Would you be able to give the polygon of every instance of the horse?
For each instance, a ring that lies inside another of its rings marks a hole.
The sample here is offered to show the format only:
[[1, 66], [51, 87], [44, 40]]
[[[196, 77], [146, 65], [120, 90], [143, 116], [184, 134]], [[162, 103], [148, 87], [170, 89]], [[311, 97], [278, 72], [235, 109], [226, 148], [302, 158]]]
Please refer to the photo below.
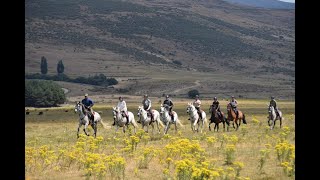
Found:
[[[191, 124], [191, 128], [193, 132], [197, 131], [198, 133], [199, 129], [200, 126], [200, 131], [202, 134], [202, 129], [205, 122], [207, 123], [206, 114], [203, 110], [202, 112], [201, 110], [202, 116], [201, 120], [200, 118], [196, 108], [195, 107], [192, 103], [188, 103], [187, 109], [187, 113], [189, 114]], [[198, 128], [196, 128], [196, 124], [198, 124]], [[201, 127], [200, 125], [201, 123]]]
[[[119, 127], [122, 127], [123, 128], [123, 132], [125, 133], [126, 127], [127, 118], [122, 116], [122, 112], [121, 114], [119, 107], [113, 107], [113, 116], [115, 120], [116, 131], [114, 132], [117, 132]], [[128, 117], [129, 123], [133, 125], [134, 129], [134, 133], [136, 133], [136, 128], [138, 128], [138, 126], [134, 118], [134, 114], [132, 112], [128, 111], [127, 114], [128, 112]]]
[[[234, 122], [232, 124], [234, 129], [238, 130], [238, 129], [241, 124], [241, 119], [246, 125], [245, 114], [243, 113], [239, 110], [238, 111], [238, 118], [236, 118], [236, 114], [231, 106], [230, 102], [229, 104], [228, 102], [227, 109], [228, 114], [227, 121], [229, 125], [230, 121]], [[235, 129], [234, 123], [236, 124], [237, 127]], [[229, 126], [228, 124], [227, 130], [229, 131]]]
[[92, 122], [89, 118], [87, 114], [84, 106], [81, 102], [77, 102], [74, 109], [75, 113], [77, 113], [78, 111], [79, 117], [79, 125], [77, 131], [77, 136], [79, 139], [79, 130], [82, 125], [84, 125], [84, 129], [83, 130], [88, 137], [89, 135], [86, 131], [88, 125], [91, 125], [94, 131], [94, 137], [96, 137], [97, 131], [97, 123], [101, 121], [102, 121], [100, 114], [96, 112], [92, 113], [94, 114], [94, 120], [92, 124]]
[[167, 134], [168, 129], [170, 128], [170, 124], [174, 124], [175, 126], [175, 130], [177, 133], [177, 122], [182, 128], [183, 126], [178, 118], [178, 114], [174, 111], [172, 111], [173, 117], [173, 122], [170, 115], [169, 116], [169, 112], [166, 107], [161, 104], [160, 111], [160, 117], [161, 121], [165, 124], [164, 134]]
[[215, 123], [214, 130], [217, 129], [217, 133], [219, 129], [219, 123], [223, 123], [223, 128], [225, 131], [225, 124], [226, 122], [229, 126], [229, 122], [228, 122], [226, 117], [225, 117], [223, 112], [221, 110], [221, 115], [219, 118], [217, 111], [217, 110], [214, 105], [213, 107], [212, 104], [209, 109], [209, 111], [211, 114], [209, 125], [209, 129], [211, 132], [211, 128], [210, 124], [213, 123]]
[[[138, 113], [139, 121], [142, 125], [142, 129], [144, 129], [144, 126], [147, 126], [147, 128], [146, 132], [148, 133], [149, 125], [153, 126], [152, 127], [152, 133], [154, 129], [154, 125], [152, 121], [151, 122], [151, 117], [148, 116], [148, 112], [141, 106], [139, 106], [138, 109]], [[158, 130], [159, 135], [160, 133], [159, 123], [163, 128], [164, 126], [160, 119], [160, 115], [158, 111], [153, 109], [152, 108], [153, 117], [156, 123]]]
[[[268, 111], [269, 114], [268, 119], [268, 123], [269, 125], [271, 130], [273, 129], [275, 125], [275, 121], [278, 120], [280, 120], [280, 129], [282, 125], [282, 118], [283, 120], [282, 113], [279, 109], [278, 111], [278, 115], [276, 115], [276, 112], [274, 107], [273, 106], [269, 106]], [[271, 120], [271, 124], [270, 122]]]

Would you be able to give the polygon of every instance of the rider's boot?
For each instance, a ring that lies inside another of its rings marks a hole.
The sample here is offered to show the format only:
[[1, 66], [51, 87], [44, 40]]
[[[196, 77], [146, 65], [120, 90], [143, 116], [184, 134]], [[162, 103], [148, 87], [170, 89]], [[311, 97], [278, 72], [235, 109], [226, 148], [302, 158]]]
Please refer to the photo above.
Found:
[[129, 120], [127, 116], [126, 117], [126, 121], [125, 125], [128, 125], [129, 124]]

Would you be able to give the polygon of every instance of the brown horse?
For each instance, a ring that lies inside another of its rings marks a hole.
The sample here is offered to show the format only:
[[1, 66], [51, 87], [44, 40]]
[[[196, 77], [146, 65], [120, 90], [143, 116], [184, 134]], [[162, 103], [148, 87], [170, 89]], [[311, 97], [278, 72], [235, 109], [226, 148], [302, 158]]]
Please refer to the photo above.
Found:
[[[238, 130], [239, 127], [241, 123], [241, 120], [243, 120], [243, 123], [246, 124], [245, 116], [244, 113], [242, 113], [239, 109], [238, 112], [238, 117], [237, 119], [236, 114], [231, 106], [230, 102], [229, 104], [228, 102], [227, 109], [228, 115], [227, 122], [228, 122], [232, 121], [233, 123], [233, 128], [234, 128], [237, 130]], [[235, 127], [234, 124], [235, 122], [237, 126], [236, 128]], [[227, 128], [228, 132], [229, 130], [229, 125]]]
[[224, 114], [221, 110], [221, 116], [218, 115], [217, 110], [214, 105], [213, 107], [212, 104], [209, 109], [209, 113], [211, 113], [211, 115], [209, 125], [209, 129], [211, 132], [211, 128], [210, 124], [215, 122], [214, 131], [216, 128], [218, 133], [219, 127], [219, 123], [223, 122], [223, 128], [225, 131], [225, 124], [226, 122], [229, 126], [229, 123], [224, 115]]

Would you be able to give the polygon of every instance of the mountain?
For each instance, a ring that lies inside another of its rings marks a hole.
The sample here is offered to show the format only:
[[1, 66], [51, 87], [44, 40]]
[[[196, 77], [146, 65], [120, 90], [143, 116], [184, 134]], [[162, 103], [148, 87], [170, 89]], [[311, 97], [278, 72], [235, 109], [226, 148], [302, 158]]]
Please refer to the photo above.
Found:
[[[66, 1], [58, 0], [43, 1], [39, 0], [27, 0], [25, 4], [25, 67], [26, 73], [34, 73], [39, 71], [41, 57], [46, 56], [48, 63], [48, 74], [56, 74], [56, 65], [59, 60], [63, 60], [66, 74], [71, 77], [86, 76], [102, 73], [117, 78], [120, 82], [111, 93], [124, 92], [135, 94], [148, 93], [158, 95], [164, 93], [173, 93], [181, 97], [191, 88], [198, 88], [202, 94], [210, 96], [215, 93], [227, 96], [232, 93], [247, 97], [264, 97], [275, 93], [284, 98], [294, 98], [295, 74], [295, 11], [286, 9], [264, 9], [252, 7], [246, 7], [228, 3], [222, 0], [133, 0], [129, 1], [109, 0], [70, 0]], [[98, 92], [102, 92], [101, 88], [96, 88]], [[103, 89], [108, 93], [111, 89]]]
[[224, 0], [231, 3], [235, 3], [235, 4], [251, 6], [256, 7], [264, 8], [281, 9], [295, 9], [295, 3], [283, 2], [284, 1], [274, 0]]

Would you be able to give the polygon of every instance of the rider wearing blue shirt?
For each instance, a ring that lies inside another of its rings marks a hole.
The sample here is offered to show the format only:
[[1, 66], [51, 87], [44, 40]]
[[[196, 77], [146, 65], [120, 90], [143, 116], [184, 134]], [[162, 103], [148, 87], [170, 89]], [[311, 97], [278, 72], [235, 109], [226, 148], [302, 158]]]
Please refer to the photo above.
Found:
[[85, 98], [81, 101], [84, 106], [88, 112], [89, 119], [93, 120], [94, 119], [92, 107], [94, 104], [94, 103], [89, 97], [88, 99], [88, 94], [85, 94]]

